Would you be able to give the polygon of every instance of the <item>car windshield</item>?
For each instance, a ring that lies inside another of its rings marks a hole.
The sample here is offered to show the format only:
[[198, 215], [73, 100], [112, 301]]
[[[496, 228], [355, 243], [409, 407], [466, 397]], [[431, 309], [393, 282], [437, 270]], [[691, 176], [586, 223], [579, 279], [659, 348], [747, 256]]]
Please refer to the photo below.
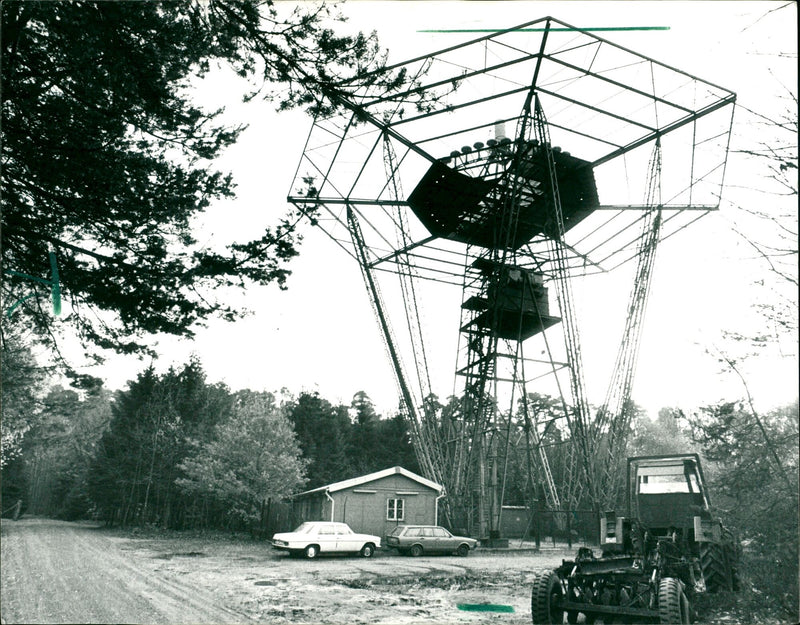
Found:
[[389, 535], [392, 536], [399, 536], [402, 532], [404, 528], [404, 526], [396, 526]]
[[312, 523], [311, 523], [305, 522], [307, 523], [303, 523], [294, 530], [293, 533], [297, 533], [302, 534], [310, 532], [314, 526]]

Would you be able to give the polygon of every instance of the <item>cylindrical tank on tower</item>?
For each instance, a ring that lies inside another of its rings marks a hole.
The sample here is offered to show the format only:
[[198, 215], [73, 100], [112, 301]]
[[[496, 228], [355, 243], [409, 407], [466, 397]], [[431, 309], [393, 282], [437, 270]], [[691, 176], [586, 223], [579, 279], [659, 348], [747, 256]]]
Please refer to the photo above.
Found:
[[498, 142], [505, 138], [506, 138], [505, 126], [505, 122], [501, 120], [497, 120], [494, 125], [494, 137]]
[[549, 315], [548, 290], [543, 284], [543, 273], [516, 267], [504, 267], [496, 282], [489, 284], [488, 289], [488, 296], [490, 305], [497, 305], [500, 309], [528, 313], [538, 313], [545, 316]]

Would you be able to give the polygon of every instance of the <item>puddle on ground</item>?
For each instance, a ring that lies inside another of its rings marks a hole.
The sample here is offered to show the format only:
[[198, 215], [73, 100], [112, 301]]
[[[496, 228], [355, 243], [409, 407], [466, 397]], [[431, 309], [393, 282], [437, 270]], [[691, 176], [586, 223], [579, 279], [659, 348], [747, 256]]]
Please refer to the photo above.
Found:
[[168, 560], [174, 557], [192, 557], [205, 556], [205, 553], [194, 551], [189, 552], [167, 553], [154, 556], [155, 559], [161, 559]]

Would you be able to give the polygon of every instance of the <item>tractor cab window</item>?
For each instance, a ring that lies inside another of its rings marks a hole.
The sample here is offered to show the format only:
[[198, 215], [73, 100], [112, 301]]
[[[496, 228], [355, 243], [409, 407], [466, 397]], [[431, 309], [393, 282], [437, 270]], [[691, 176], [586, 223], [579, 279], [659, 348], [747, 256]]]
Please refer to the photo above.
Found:
[[700, 488], [696, 473], [692, 472], [685, 473], [682, 466], [668, 466], [664, 467], [642, 467], [638, 474], [638, 493], [643, 494], [688, 493], [700, 493]]

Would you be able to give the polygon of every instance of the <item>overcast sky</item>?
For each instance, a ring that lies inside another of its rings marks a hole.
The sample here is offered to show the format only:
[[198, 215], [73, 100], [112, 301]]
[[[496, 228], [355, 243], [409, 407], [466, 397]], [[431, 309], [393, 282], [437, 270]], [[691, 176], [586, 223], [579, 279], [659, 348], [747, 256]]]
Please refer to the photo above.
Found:
[[[374, 2], [362, 0], [343, 6], [352, 28], [377, 31], [393, 62], [449, 46], [476, 35], [419, 32], [423, 30], [505, 28], [549, 15], [578, 27], [662, 26], [669, 30], [605, 32], [603, 38], [736, 92], [740, 105], [770, 116], [786, 107], [777, 96], [786, 88], [796, 90], [796, 60], [779, 59], [778, 53], [796, 52], [796, 5], [768, 15], [783, 2]], [[252, 288], [245, 294], [231, 293], [230, 302], [244, 304], [254, 315], [233, 324], [212, 321], [192, 341], [158, 338], [158, 369], [185, 362], [191, 353], [198, 354], [212, 381], [224, 381], [235, 389], [318, 391], [330, 401], [349, 403], [355, 391], [366, 390], [381, 411], [388, 414], [398, 401], [393, 376], [357, 265], [316, 228], [303, 224], [304, 242], [285, 293], [274, 287]], [[765, 324], [751, 306], [764, 290], [753, 283], [763, 277], [763, 268], [743, 242], [729, 230], [735, 215], [727, 200], [744, 203], [759, 201], [737, 184], [725, 190], [721, 209], [659, 247], [633, 399], [652, 412], [673, 404], [689, 409], [701, 404], [740, 397], [743, 391], [732, 375], [718, 375], [718, 363], [704, 352], [713, 345], [725, 348], [722, 330], [756, 331]], [[211, 104], [226, 105], [231, 119], [251, 124], [239, 144], [227, 152], [218, 166], [232, 171], [238, 184], [238, 200], [215, 205], [198, 223], [198, 239], [209, 244], [254, 238], [260, 226], [275, 223], [288, 208], [286, 201], [311, 120], [301, 112], [275, 113], [268, 103], [239, 104], [235, 80], [217, 74], [199, 87], [198, 97]], [[580, 282], [575, 289], [590, 402], [600, 402], [609, 378], [630, 287], [630, 270]], [[435, 392], [443, 398], [460, 389], [453, 385], [461, 292], [428, 289], [421, 303]], [[797, 339], [772, 347], [762, 359], [751, 361], [745, 369], [760, 407], [767, 408], [797, 397]], [[85, 370], [105, 378], [110, 388], [120, 388], [149, 362], [113, 356], [105, 367]], [[731, 158], [727, 181], [744, 182], [752, 168], [745, 160]], [[734, 146], [753, 140], [754, 127], [735, 126]], [[737, 123], [747, 119], [738, 111]]]

